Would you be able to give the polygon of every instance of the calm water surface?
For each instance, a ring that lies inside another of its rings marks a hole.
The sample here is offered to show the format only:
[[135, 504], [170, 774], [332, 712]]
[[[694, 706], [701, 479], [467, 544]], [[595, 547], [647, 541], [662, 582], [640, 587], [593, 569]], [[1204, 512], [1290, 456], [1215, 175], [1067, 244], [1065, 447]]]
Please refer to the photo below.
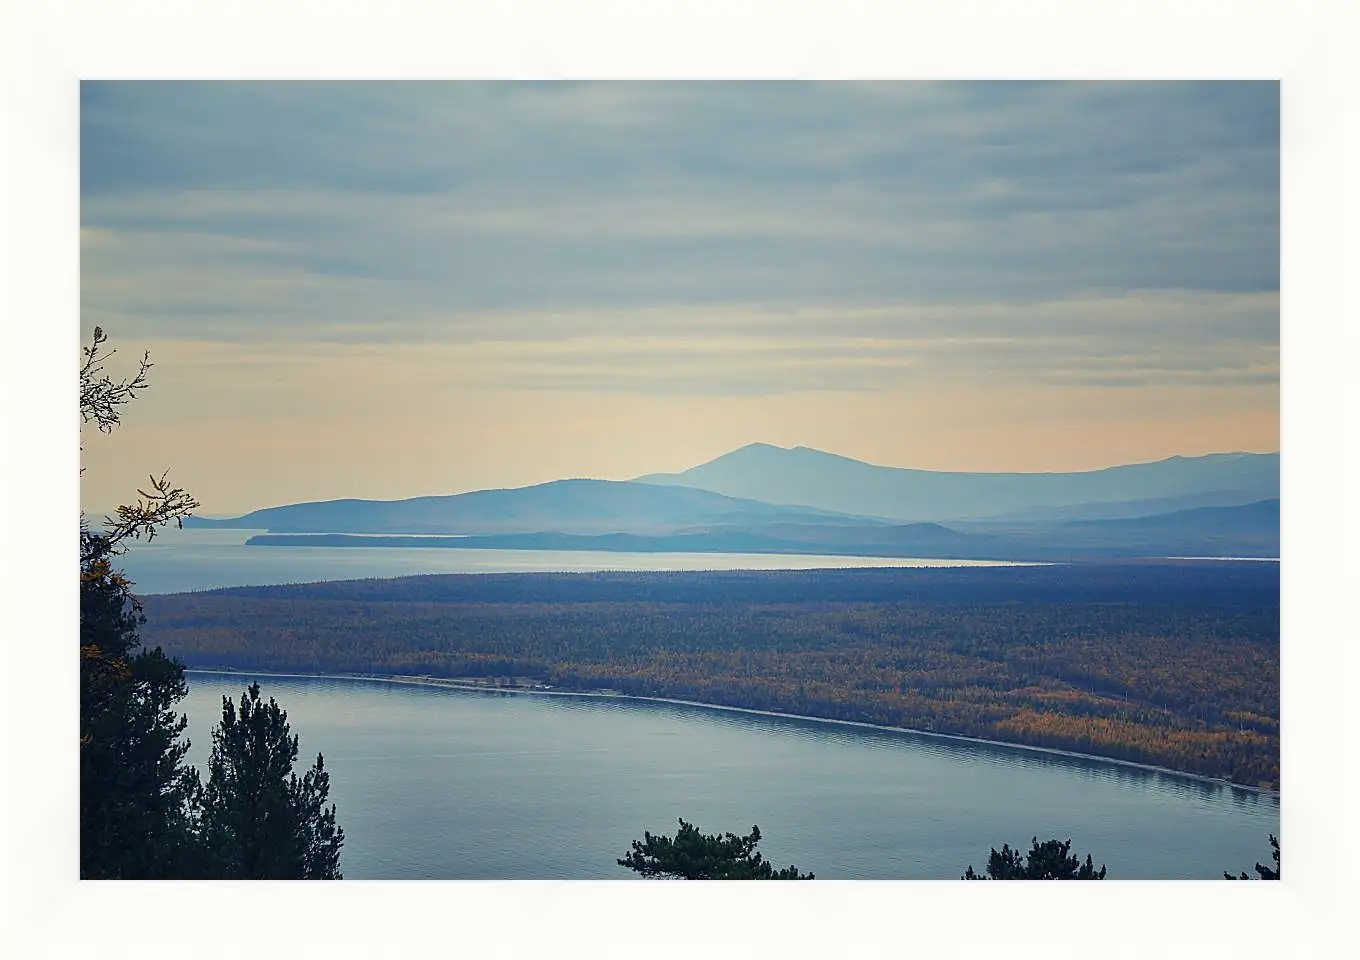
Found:
[[[855, 727], [640, 701], [478, 692], [350, 679], [259, 677], [263, 692], [285, 707], [308, 763], [323, 752], [346, 841], [342, 866], [346, 878], [573, 879], [635, 877], [614, 863], [644, 831], [673, 833], [681, 815], [707, 832], [762, 830], [761, 852], [778, 865], [794, 864], [823, 878], [958, 878], [970, 864], [983, 869], [990, 847], [1058, 836], [1107, 864], [1111, 878], [1221, 878], [1223, 869], [1246, 870], [1269, 854], [1267, 833], [1279, 833], [1279, 796], [1104, 763]], [[191, 672], [183, 710], [190, 716], [191, 760], [204, 773], [222, 695], [238, 698], [249, 676]]]
[[157, 594], [221, 588], [446, 573], [578, 572], [609, 570], [657, 570], [803, 569], [902, 566], [987, 566], [1008, 565], [991, 561], [975, 561], [799, 555], [657, 553], [382, 547], [245, 547], [245, 540], [264, 530], [171, 529], [147, 543], [139, 543], [119, 560], [119, 566], [132, 578], [139, 594]]

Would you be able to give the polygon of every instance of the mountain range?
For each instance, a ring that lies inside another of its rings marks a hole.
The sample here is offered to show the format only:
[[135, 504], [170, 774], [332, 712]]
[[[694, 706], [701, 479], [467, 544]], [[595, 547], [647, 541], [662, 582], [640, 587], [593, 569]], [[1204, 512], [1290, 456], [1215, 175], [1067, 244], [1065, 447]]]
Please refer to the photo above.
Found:
[[1183, 457], [1082, 472], [1050, 473], [991, 473], [934, 471], [880, 466], [800, 446], [788, 449], [756, 442], [680, 473], [643, 475], [637, 482], [696, 488], [777, 504], [811, 504], [827, 510], [855, 512], [910, 522], [989, 518], [1014, 513], [1016, 518], [1057, 519], [1067, 510], [1087, 519], [1145, 514], [1128, 512], [1130, 504], [1150, 500], [1146, 514], [1204, 506], [1239, 505], [1279, 496], [1279, 454], [1238, 453]]
[[678, 474], [649, 474], [630, 481], [567, 479], [525, 487], [388, 501], [353, 499], [283, 505], [221, 520], [190, 518], [185, 526], [244, 528], [269, 531], [248, 541], [256, 545], [393, 546], [546, 549], [847, 554], [992, 559], [1051, 559], [1058, 556], [1279, 555], [1279, 454], [1216, 454], [1070, 473], [964, 473], [884, 467], [807, 448], [752, 444]]
[[872, 525], [885, 521], [811, 507], [775, 505], [747, 498], [738, 498], [700, 489], [592, 479], [566, 479], [520, 488], [485, 490], [445, 496], [431, 496], [392, 501], [352, 499], [293, 504], [254, 511], [237, 518], [214, 520], [192, 518], [188, 526], [264, 529], [274, 532], [445, 534], [498, 534], [547, 532], [575, 534], [619, 533], [664, 534], [703, 524], [758, 525], [775, 521], [840, 525]]

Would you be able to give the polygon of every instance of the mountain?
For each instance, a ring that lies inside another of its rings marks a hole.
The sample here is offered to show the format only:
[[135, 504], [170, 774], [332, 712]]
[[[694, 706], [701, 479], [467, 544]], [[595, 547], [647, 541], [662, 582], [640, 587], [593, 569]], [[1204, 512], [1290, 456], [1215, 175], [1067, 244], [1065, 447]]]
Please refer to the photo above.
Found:
[[[835, 554], [985, 559], [1053, 559], [1089, 556], [1279, 556], [1278, 454], [1225, 454], [1167, 460], [1080, 473], [1022, 474], [949, 473], [882, 467], [801, 447], [787, 450], [758, 443], [677, 475], [654, 475], [633, 481], [567, 479], [525, 487], [391, 501], [353, 499], [283, 505], [227, 519], [188, 518], [185, 526], [263, 529], [271, 536], [251, 539], [256, 545], [412, 546], [409, 535], [444, 536], [446, 547]], [[768, 500], [737, 494], [737, 490], [759, 493]], [[726, 488], [703, 489], [700, 482]]]
[[1279, 557], [1280, 547], [1280, 500], [1270, 499], [1248, 504], [1222, 507], [1203, 507], [1133, 518], [997, 524], [977, 523], [967, 527], [970, 536], [987, 542], [1011, 544], [1019, 555], [1035, 548], [1076, 556], [1089, 554], [1139, 556]]
[[777, 504], [804, 504], [832, 511], [865, 514], [909, 522], [936, 522], [1100, 503], [1118, 513], [1117, 503], [1210, 495], [1238, 497], [1238, 504], [1279, 497], [1279, 454], [1232, 453], [1170, 459], [1082, 472], [1052, 473], [979, 473], [932, 471], [880, 466], [801, 446], [788, 449], [757, 442], [680, 473], [641, 475], [635, 482], [700, 489]]
[[1230, 490], [1216, 490], [1178, 496], [1116, 501], [1103, 501], [1048, 507], [1033, 507], [985, 518], [955, 521], [964, 528], [979, 524], [994, 525], [1008, 522], [1025, 524], [1048, 521], [1126, 519], [1165, 514], [1202, 507], [1242, 506], [1260, 501], [1263, 495], [1258, 491]]
[[258, 510], [233, 519], [211, 520], [196, 517], [185, 520], [185, 526], [260, 529], [283, 533], [502, 534], [549, 532], [590, 535], [617, 533], [660, 535], [684, 528], [722, 524], [748, 526], [777, 521], [802, 524], [871, 526], [883, 522], [871, 517], [848, 515], [811, 507], [779, 506], [696, 489], [604, 480], [571, 479], [512, 489], [484, 490], [461, 494], [386, 501], [352, 499], [292, 504]]
[[1209, 545], [1220, 542], [1242, 545], [1271, 545], [1278, 554], [1280, 531], [1280, 499], [1269, 499], [1245, 505], [1224, 507], [1203, 507], [1150, 516], [1123, 519], [1066, 521], [1057, 527], [1059, 537], [1070, 542], [1082, 539], [1103, 542], [1115, 541], [1125, 544], [1171, 540], [1193, 542]]

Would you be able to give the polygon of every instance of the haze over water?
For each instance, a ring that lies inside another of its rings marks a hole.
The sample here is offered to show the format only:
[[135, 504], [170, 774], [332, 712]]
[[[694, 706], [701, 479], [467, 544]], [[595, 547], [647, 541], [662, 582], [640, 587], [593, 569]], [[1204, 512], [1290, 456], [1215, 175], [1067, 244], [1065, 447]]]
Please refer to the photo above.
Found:
[[447, 573], [581, 572], [607, 570], [675, 570], [802, 569], [903, 566], [986, 566], [1007, 565], [989, 561], [801, 555], [667, 553], [424, 548], [245, 547], [246, 538], [266, 531], [226, 529], [167, 530], [148, 543], [138, 544], [119, 560], [139, 594], [173, 593], [229, 587]]

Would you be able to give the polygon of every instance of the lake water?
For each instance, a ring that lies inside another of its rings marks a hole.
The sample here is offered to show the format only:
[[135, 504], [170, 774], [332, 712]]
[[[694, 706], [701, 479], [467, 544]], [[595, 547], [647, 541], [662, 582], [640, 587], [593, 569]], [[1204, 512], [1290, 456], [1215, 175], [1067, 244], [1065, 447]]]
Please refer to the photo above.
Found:
[[[1073, 839], [1073, 850], [1107, 864], [1111, 878], [1215, 878], [1269, 859], [1268, 833], [1279, 834], [1279, 797], [1220, 784], [1090, 760], [852, 726], [623, 699], [477, 692], [364, 680], [259, 676], [262, 691], [285, 707], [307, 765], [322, 751], [346, 838], [342, 866], [346, 878], [541, 879], [634, 878], [614, 863], [645, 830], [673, 834], [680, 816], [709, 833], [761, 828], [766, 859], [832, 879], [957, 879], [969, 865], [984, 869], [989, 848], [1007, 842], [1028, 849], [1030, 837]], [[192, 672], [182, 710], [190, 716], [191, 760], [205, 776], [211, 729], [220, 716], [221, 696], [239, 697], [248, 676]]]
[[982, 561], [796, 555], [652, 553], [393, 547], [247, 547], [244, 540], [264, 530], [172, 529], [157, 535], [153, 541], [133, 544], [117, 564], [134, 581], [137, 594], [159, 594], [230, 587], [451, 573], [579, 572], [609, 570], [632, 571], [845, 568], [852, 567], [994, 566], [1006, 564]]

